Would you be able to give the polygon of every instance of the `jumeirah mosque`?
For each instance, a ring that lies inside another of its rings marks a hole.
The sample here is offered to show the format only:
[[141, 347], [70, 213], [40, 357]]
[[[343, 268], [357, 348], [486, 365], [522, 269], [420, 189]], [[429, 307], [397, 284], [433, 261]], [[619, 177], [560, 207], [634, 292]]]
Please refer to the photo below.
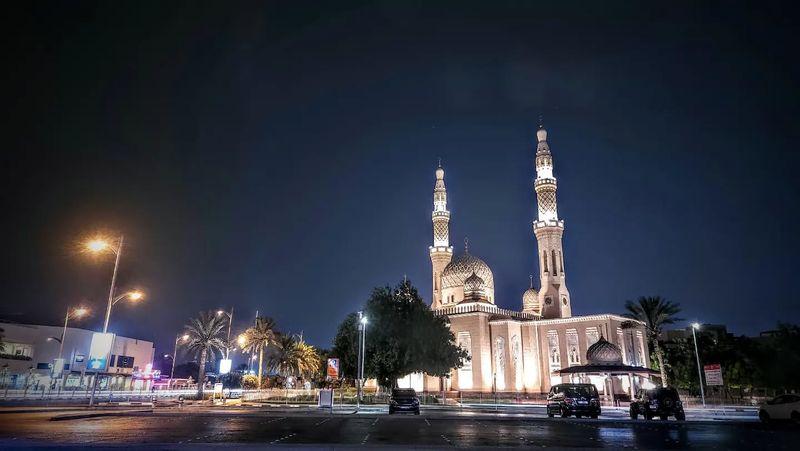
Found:
[[572, 315], [572, 299], [566, 281], [567, 259], [561, 246], [566, 223], [559, 217], [556, 198], [557, 182], [554, 172], [554, 159], [549, 146], [547, 131], [540, 125], [535, 156], [536, 179], [533, 185], [537, 198], [538, 216], [532, 223], [532, 232], [536, 240], [539, 271], [539, 286], [534, 288], [533, 277], [528, 288], [520, 287], [519, 309], [503, 309], [496, 305], [494, 275], [489, 265], [478, 256], [470, 253], [466, 245], [463, 253], [455, 255], [449, 237], [451, 213], [448, 209], [444, 168], [436, 168], [433, 198], [433, 242], [429, 249], [432, 268], [432, 311], [448, 317], [458, 345], [467, 350], [471, 358], [445, 380], [421, 375], [410, 375], [399, 382], [424, 390], [448, 389], [461, 391], [547, 393], [552, 385], [569, 381], [594, 383], [603, 394], [630, 393], [641, 384], [649, 382], [634, 372], [611, 372], [612, 368], [624, 370], [648, 366], [649, 358], [642, 324], [614, 314]]

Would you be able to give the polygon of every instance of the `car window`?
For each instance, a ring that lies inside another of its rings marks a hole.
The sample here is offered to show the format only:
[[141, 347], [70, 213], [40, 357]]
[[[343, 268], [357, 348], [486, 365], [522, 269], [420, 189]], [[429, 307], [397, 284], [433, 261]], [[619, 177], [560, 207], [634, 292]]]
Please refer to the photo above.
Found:
[[596, 396], [596, 390], [594, 387], [584, 386], [574, 386], [566, 388], [566, 395], [572, 397], [589, 397]]

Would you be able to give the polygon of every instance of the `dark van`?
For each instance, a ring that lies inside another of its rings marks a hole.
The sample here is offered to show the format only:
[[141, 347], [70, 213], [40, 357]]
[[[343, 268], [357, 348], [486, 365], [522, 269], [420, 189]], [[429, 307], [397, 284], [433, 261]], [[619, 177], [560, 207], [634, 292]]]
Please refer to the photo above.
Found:
[[552, 387], [547, 398], [547, 413], [548, 417], [554, 417], [554, 415], [559, 415], [564, 418], [574, 414], [578, 419], [585, 416], [597, 419], [601, 412], [600, 402], [598, 392], [596, 388], [593, 384], [559, 384]]

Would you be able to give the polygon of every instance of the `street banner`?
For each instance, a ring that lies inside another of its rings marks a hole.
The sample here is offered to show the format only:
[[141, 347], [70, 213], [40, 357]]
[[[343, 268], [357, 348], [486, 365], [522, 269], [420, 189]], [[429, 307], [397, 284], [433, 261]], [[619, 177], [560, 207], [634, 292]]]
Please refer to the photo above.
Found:
[[339, 367], [340, 360], [337, 358], [329, 358], [327, 361], [327, 377], [329, 380], [338, 379], [339, 377], [339, 371], [340, 365]]
[[224, 375], [230, 373], [232, 365], [232, 360], [230, 359], [222, 359], [220, 360], [219, 369], [219, 373], [220, 375]]
[[94, 333], [92, 337], [88, 359], [86, 367], [88, 370], [92, 370], [96, 372], [102, 371], [106, 371], [115, 335], [112, 333]]
[[711, 386], [722, 386], [723, 382], [721, 368], [721, 364], [710, 364], [708, 365], [704, 365], [704, 369], [706, 385]]
[[52, 373], [51, 371], [52, 378], [58, 378], [62, 375], [64, 368], [65, 363], [65, 359], [61, 358], [57, 358], [53, 360], [52, 369]]

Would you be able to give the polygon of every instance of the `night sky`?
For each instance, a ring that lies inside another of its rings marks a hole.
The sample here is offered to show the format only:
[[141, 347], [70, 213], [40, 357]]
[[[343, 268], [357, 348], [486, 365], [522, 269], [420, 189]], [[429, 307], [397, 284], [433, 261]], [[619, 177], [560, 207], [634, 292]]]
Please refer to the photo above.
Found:
[[372, 288], [410, 277], [429, 303], [432, 192], [437, 158], [443, 158], [451, 213], [451, 241], [459, 254], [468, 235], [471, 253], [484, 259], [494, 271], [497, 304], [518, 310], [530, 274], [538, 274], [533, 232], [535, 130], [542, 114], [554, 156], [560, 216], [565, 220], [565, 262], [574, 315], [622, 311], [625, 299], [658, 294], [682, 305], [684, 319], [726, 324], [735, 333], [757, 334], [781, 321], [800, 321], [796, 286], [800, 245], [797, 229], [800, 52], [791, 42], [800, 29], [779, 3], [709, 2], [703, 7], [667, 1], [660, 5], [522, 2], [440, 2], [350, 2], [218, 3], [136, 2], [24, 2], [5, 10], [2, 143], [2, 319], [59, 325], [67, 306], [87, 301], [96, 313], [75, 326], [100, 329], [114, 260], [92, 258], [78, 252], [80, 240], [102, 230], [126, 234], [118, 287], [145, 289], [148, 299], [137, 306], [117, 304], [111, 322], [111, 331], [157, 342], [158, 352], [171, 352], [172, 341], [190, 316], [203, 309], [236, 306], [235, 329], [243, 329], [257, 311], [275, 318], [281, 330], [302, 333], [313, 344], [328, 348], [339, 321], [364, 303]]

